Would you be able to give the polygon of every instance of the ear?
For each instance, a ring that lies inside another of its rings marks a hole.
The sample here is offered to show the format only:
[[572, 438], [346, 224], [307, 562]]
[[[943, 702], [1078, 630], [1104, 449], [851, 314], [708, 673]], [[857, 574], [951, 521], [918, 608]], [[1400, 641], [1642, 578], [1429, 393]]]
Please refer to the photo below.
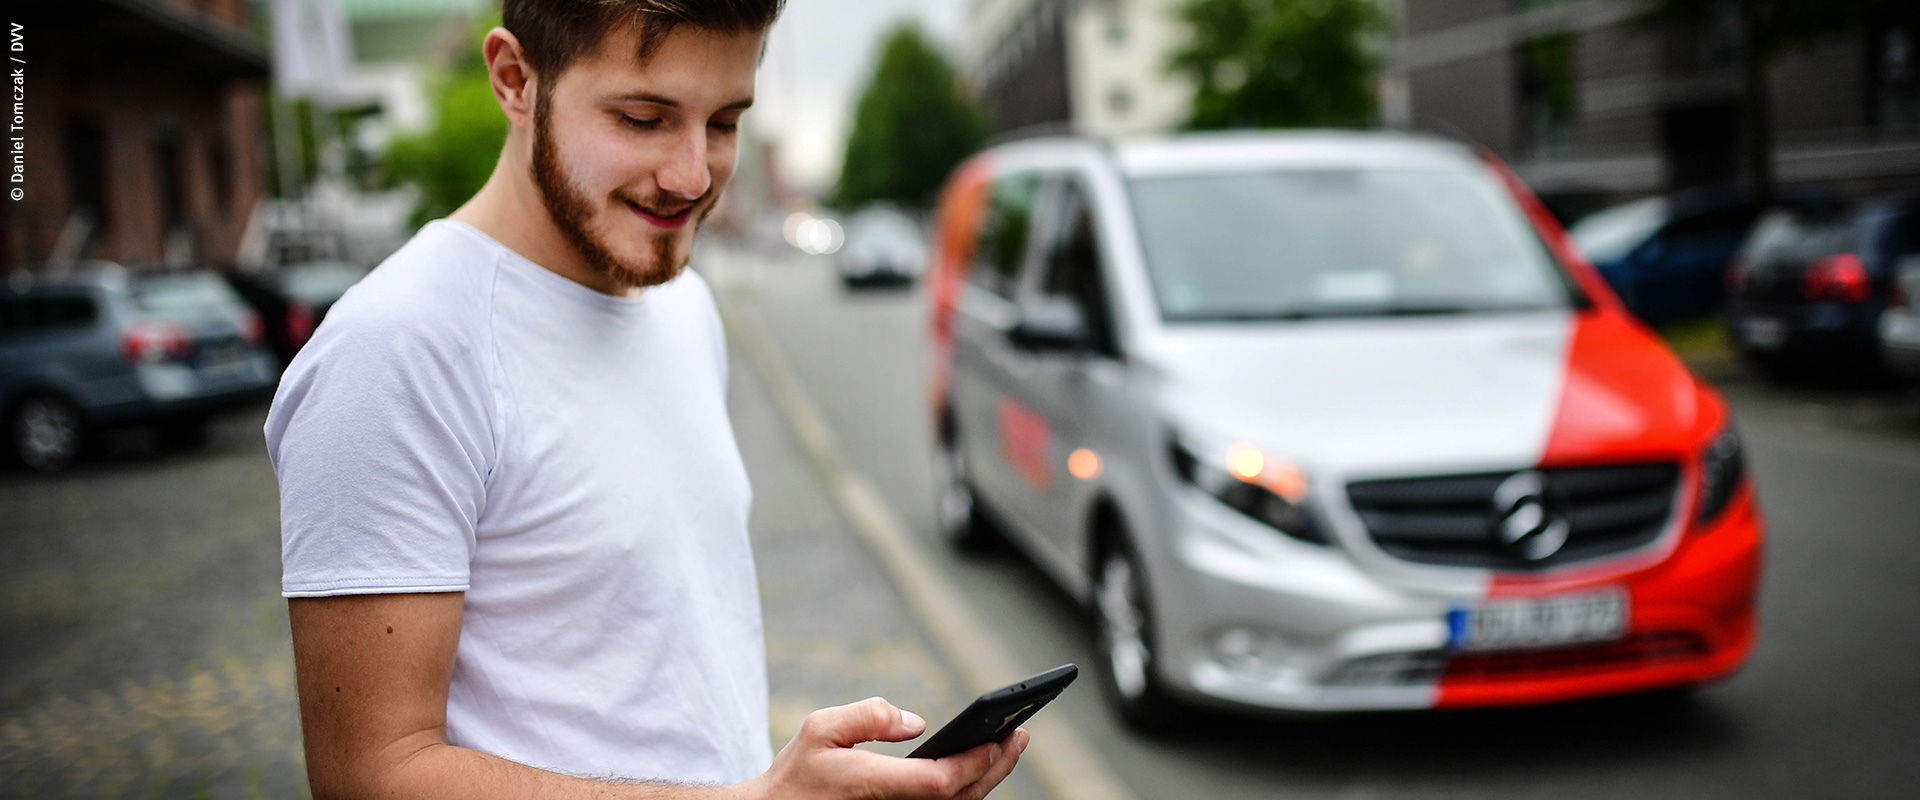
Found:
[[496, 26], [488, 32], [483, 43], [483, 50], [493, 91], [510, 124], [517, 127], [530, 125], [532, 121], [534, 94], [538, 89], [537, 77], [514, 33]]

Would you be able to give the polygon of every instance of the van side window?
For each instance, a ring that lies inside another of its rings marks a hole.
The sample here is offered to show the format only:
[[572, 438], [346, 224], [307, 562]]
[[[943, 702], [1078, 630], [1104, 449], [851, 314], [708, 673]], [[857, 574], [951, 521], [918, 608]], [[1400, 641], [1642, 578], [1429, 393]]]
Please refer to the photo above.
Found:
[[1012, 298], [1027, 249], [1040, 182], [1038, 174], [1023, 173], [1000, 177], [993, 185], [982, 217], [973, 265], [968, 272], [970, 282], [1004, 298]]
[[1091, 338], [1090, 345], [1095, 352], [1118, 358], [1110, 307], [1104, 285], [1095, 212], [1088, 194], [1078, 181], [1067, 179], [1062, 182], [1054, 211], [1056, 221], [1044, 251], [1045, 263], [1042, 290], [1044, 294], [1070, 297], [1081, 307]]

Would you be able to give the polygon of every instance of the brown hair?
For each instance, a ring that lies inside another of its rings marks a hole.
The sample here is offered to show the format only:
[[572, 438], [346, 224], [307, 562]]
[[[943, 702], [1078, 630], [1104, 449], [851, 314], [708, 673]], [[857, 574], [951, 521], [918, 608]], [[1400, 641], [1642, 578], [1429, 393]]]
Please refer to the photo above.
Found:
[[682, 24], [726, 34], [770, 29], [786, 0], [502, 0], [502, 25], [518, 39], [533, 70], [551, 83], [574, 61], [597, 48], [607, 32], [618, 24], [632, 25], [640, 39], [638, 58], [648, 58], [668, 33]]

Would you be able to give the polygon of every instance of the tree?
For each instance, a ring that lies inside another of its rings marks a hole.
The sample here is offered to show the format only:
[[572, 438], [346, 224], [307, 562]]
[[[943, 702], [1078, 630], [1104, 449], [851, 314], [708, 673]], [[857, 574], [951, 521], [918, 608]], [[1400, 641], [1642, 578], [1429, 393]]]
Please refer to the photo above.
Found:
[[1377, 0], [1193, 0], [1178, 12], [1192, 34], [1186, 46], [1173, 54], [1169, 66], [1171, 73], [1188, 78], [1196, 87], [1188, 127], [1196, 129], [1364, 125], [1376, 115], [1375, 78], [1380, 63], [1370, 40], [1386, 32], [1387, 18]]
[[1758, 200], [1768, 203], [1774, 196], [1775, 184], [1772, 112], [1768, 86], [1773, 66], [1781, 56], [1860, 28], [1870, 21], [1887, 22], [1903, 18], [1909, 21], [1920, 19], [1920, 8], [1911, 0], [1638, 0], [1647, 8], [1640, 20], [1645, 24], [1677, 23], [1703, 25], [1728, 12], [1734, 13], [1741, 34], [1740, 61], [1743, 124], [1750, 136], [1747, 151], [1749, 177]]
[[[420, 198], [412, 219], [415, 225], [449, 214], [482, 188], [499, 159], [509, 125], [493, 93], [486, 65], [477, 43], [461, 53], [433, 88], [434, 122], [427, 130], [410, 136], [396, 137], [389, 145], [381, 164], [389, 182], [412, 182], [420, 189]], [[475, 26], [479, 36], [498, 22], [497, 17]]]
[[846, 209], [872, 200], [889, 200], [912, 207], [927, 207], [952, 168], [983, 145], [989, 132], [984, 114], [959, 82], [947, 59], [910, 23], [901, 24], [887, 36], [875, 71], [858, 100], [833, 204]]

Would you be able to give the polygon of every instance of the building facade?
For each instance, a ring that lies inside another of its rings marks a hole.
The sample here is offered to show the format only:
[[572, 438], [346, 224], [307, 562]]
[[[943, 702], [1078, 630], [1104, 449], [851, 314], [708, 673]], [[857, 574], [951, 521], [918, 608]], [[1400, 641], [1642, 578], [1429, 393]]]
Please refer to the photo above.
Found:
[[1000, 133], [1050, 128], [1103, 137], [1165, 132], [1178, 127], [1187, 117], [1192, 88], [1165, 73], [1167, 60], [1183, 33], [1174, 13], [1182, 0], [971, 0], [962, 50], [962, 67], [977, 84], [995, 130]]
[[[1698, 23], [1645, 22], [1646, 0], [1399, 0], [1400, 35], [1390, 55], [1387, 119], [1394, 124], [1453, 135], [1484, 145], [1509, 161], [1530, 185], [1565, 211], [1620, 197], [1743, 181], [1753, 142], [1743, 118], [1740, 27], [1730, 5], [1722, 17]], [[1768, 81], [1777, 180], [1784, 186], [1800, 186], [1842, 194], [1865, 194], [1920, 185], [1920, 30], [1897, 23], [1868, 25], [1780, 57]]]
[[159, 263], [231, 265], [263, 187], [260, 88], [268, 72], [267, 60], [250, 31], [246, 0], [64, 0], [23, 4], [14, 18], [24, 91], [14, 96], [21, 137], [23, 180], [8, 186], [22, 188], [22, 197], [0, 199], [0, 269], [35, 269], [98, 257], [131, 265]]

